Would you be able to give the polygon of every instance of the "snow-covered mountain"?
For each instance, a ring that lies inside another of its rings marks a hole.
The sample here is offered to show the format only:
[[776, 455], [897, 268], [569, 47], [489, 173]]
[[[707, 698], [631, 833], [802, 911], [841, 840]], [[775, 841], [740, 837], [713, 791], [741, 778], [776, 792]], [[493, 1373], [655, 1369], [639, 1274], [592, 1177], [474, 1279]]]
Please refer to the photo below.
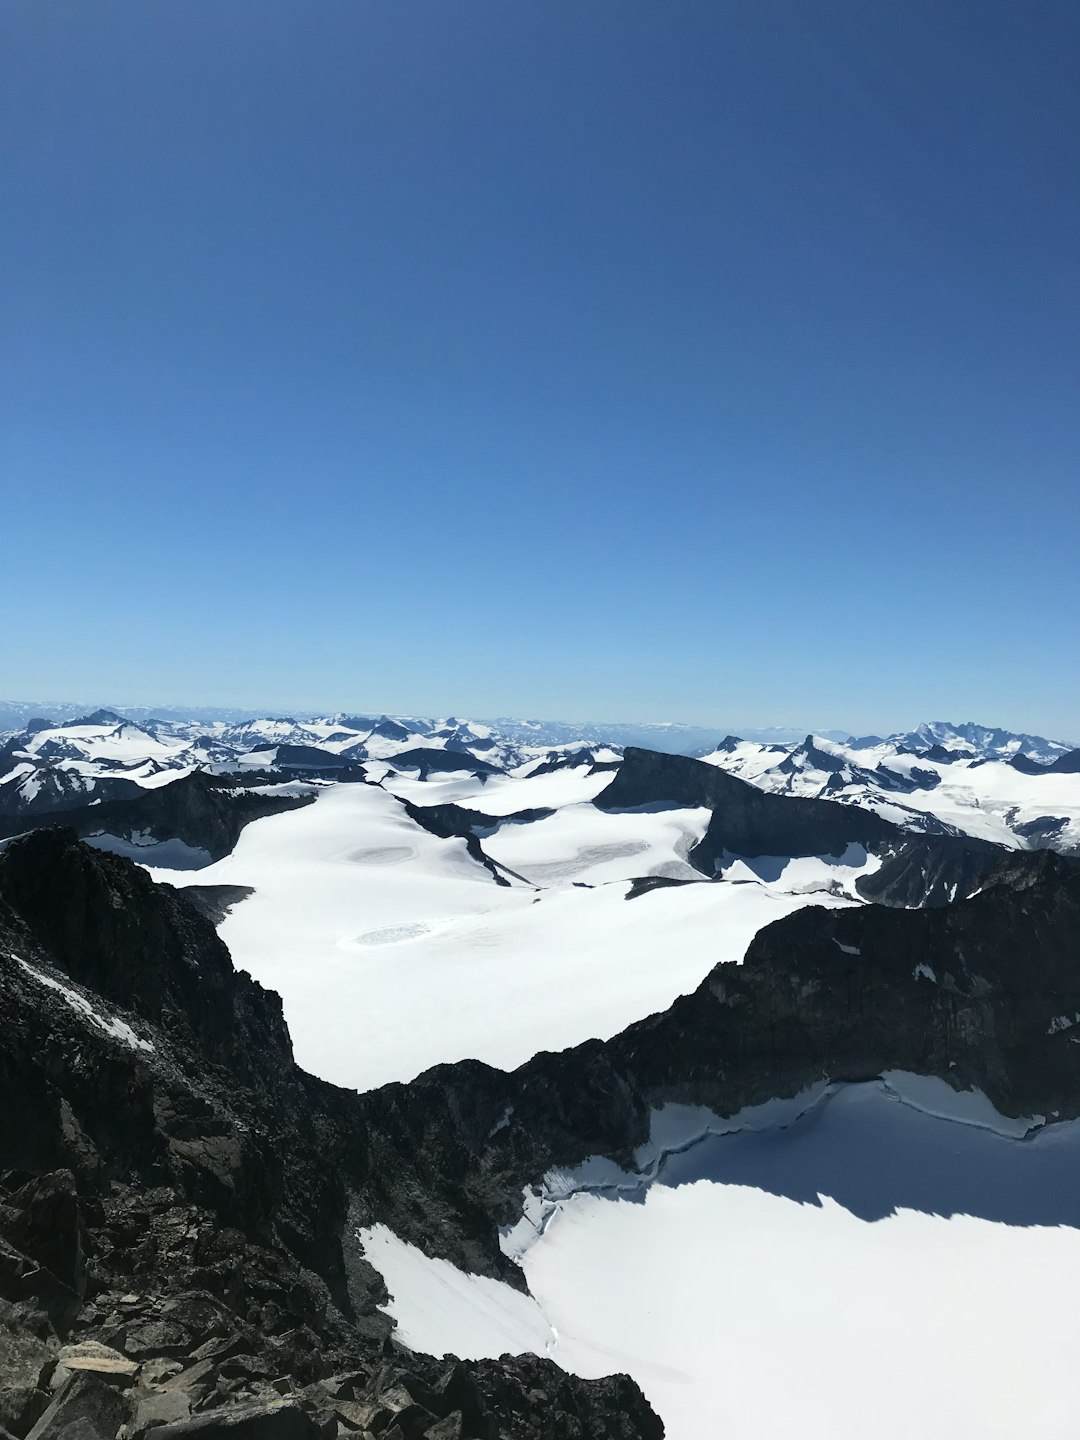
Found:
[[[937, 747], [958, 754], [978, 758], [998, 758], [1009, 759], [1017, 755], [1024, 755], [1036, 761], [1048, 764], [1077, 747], [1073, 744], [1026, 733], [1016, 733], [997, 727], [986, 726], [971, 722], [956, 724], [945, 721], [923, 722], [910, 732], [894, 734], [887, 738], [893, 744], [918, 752]], [[880, 737], [868, 736], [860, 738], [852, 737], [846, 743], [852, 748], [873, 748], [882, 743]]]
[[489, 773], [519, 765], [531, 757], [539, 763], [552, 757], [548, 747], [521, 747], [478, 722], [340, 716], [299, 720], [292, 717], [246, 717], [235, 722], [153, 718], [137, 723], [115, 711], [101, 710], [57, 722], [35, 716], [22, 730], [9, 733], [0, 746], [0, 818], [72, 809], [85, 804], [133, 797], [139, 787], [151, 789], [199, 771], [221, 774], [271, 771], [317, 778], [374, 760], [385, 768], [395, 762], [403, 772], [436, 768]]
[[[624, 745], [583, 736], [583, 727], [561, 727], [559, 744], [539, 722], [483, 722], [458, 718], [337, 714], [325, 717], [261, 716], [207, 722], [197, 718], [150, 718], [138, 723], [117, 711], [104, 709], [58, 721], [38, 716], [0, 743], [0, 830], [15, 834], [23, 820], [124, 801], [197, 773], [237, 777], [249, 785], [371, 779], [423, 805], [470, 795], [502, 776], [520, 782], [564, 769], [615, 767]], [[855, 804], [912, 833], [971, 836], [1010, 847], [1080, 851], [1080, 753], [1059, 742], [985, 726], [931, 722], [890, 738], [860, 737], [843, 741], [810, 734], [794, 744], [726, 736], [704, 755], [706, 761], [768, 792]], [[676, 750], [675, 733], [688, 740], [687, 727], [661, 727], [669, 744], [636, 748]], [[653, 727], [614, 727], [624, 736]]]
[[909, 744], [913, 734], [885, 740], [868, 737], [847, 745], [809, 735], [795, 746], [767, 746], [731, 737], [704, 759], [771, 793], [833, 799], [864, 808], [912, 832], [967, 835], [1018, 848], [1052, 848], [1064, 853], [1080, 853], [1080, 774], [1073, 766], [1080, 753], [1060, 746], [1053, 761], [1040, 766], [1012, 744], [1022, 737], [1011, 736], [1007, 753], [976, 754], [969, 741], [964, 749], [943, 746], [928, 728], [919, 747]]

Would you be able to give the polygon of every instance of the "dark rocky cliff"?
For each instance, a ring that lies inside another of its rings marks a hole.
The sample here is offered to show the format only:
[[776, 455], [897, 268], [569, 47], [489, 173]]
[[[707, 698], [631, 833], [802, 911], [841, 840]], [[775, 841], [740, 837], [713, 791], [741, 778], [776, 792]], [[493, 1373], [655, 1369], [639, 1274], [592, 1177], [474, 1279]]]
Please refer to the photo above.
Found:
[[611, 810], [663, 805], [709, 808], [713, 813], [706, 834], [689, 856], [690, 863], [709, 876], [725, 850], [744, 856], [777, 855], [801, 856], [819, 854], [839, 855], [853, 842], [869, 847], [899, 838], [899, 828], [865, 810], [838, 802], [771, 794], [700, 760], [629, 747], [611, 784], [593, 801], [599, 808]]
[[112, 800], [55, 813], [24, 815], [0, 820], [0, 835], [15, 835], [43, 825], [63, 825], [83, 836], [106, 834], [129, 839], [137, 833], [156, 841], [179, 840], [195, 849], [206, 851], [213, 861], [231, 853], [245, 825], [256, 819], [311, 804], [315, 793], [257, 792], [260, 786], [282, 782], [282, 776], [272, 772], [250, 774], [242, 778], [196, 771], [165, 785], [149, 789], [140, 788], [133, 797]]

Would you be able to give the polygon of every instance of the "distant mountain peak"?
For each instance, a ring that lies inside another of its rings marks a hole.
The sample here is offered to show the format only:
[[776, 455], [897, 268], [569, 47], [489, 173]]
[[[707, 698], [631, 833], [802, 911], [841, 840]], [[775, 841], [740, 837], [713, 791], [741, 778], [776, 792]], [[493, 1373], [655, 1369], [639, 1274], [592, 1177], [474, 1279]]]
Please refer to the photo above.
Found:
[[100, 708], [88, 714], [63, 722], [63, 728], [71, 728], [81, 726], [109, 726], [122, 725], [130, 723], [125, 717], [110, 709]]
[[936, 745], [950, 751], [969, 749], [975, 757], [987, 759], [1007, 759], [1018, 753], [1048, 763], [1067, 753], [1074, 747], [1065, 742], [1026, 732], [1013, 732], [1000, 727], [982, 725], [974, 721], [956, 723], [943, 720], [924, 721], [909, 732], [895, 734], [889, 737], [890, 742], [914, 749], [928, 749]]

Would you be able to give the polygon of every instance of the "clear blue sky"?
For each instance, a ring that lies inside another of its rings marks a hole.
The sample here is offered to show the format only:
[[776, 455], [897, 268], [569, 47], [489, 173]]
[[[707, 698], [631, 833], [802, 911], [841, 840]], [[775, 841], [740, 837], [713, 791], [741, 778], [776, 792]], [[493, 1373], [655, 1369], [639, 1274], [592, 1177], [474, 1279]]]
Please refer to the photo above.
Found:
[[133, 0], [6, 0], [2, 14], [4, 379], [0, 527], [0, 694], [393, 710], [889, 728], [934, 715], [1080, 735], [1080, 365], [1080, 7], [1068, 0]]

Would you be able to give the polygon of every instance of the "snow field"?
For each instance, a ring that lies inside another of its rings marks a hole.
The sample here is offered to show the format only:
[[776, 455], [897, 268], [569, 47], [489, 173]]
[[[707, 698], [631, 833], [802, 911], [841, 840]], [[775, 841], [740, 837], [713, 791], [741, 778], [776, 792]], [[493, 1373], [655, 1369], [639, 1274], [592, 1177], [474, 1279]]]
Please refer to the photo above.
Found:
[[[232, 856], [199, 871], [151, 871], [155, 878], [177, 883], [252, 885], [255, 893], [232, 910], [219, 930], [237, 965], [282, 995], [298, 1063], [323, 1078], [358, 1090], [409, 1078], [437, 1063], [471, 1057], [511, 1069], [542, 1049], [560, 1049], [594, 1036], [607, 1038], [694, 988], [718, 961], [740, 961], [756, 930], [807, 901], [752, 885], [697, 884], [657, 890], [628, 902], [625, 880], [586, 890], [569, 883], [539, 891], [525, 886], [501, 887], [467, 853], [464, 840], [439, 840], [411, 821], [395, 797], [371, 785], [328, 786], [311, 806], [248, 824]], [[624, 875], [639, 874], [667, 825], [667, 845], [684, 824], [660, 814], [613, 817], [625, 838], [637, 821], [645, 848], [622, 861]], [[844, 903], [815, 894], [818, 903]], [[536, 781], [561, 780], [560, 771]]]
[[[959, 1440], [1065, 1440], [1075, 1434], [1073, 1292], [1080, 1279], [1080, 1127], [1075, 1122], [1041, 1128], [1022, 1142], [995, 1127], [986, 1097], [957, 1097], [941, 1082], [907, 1085], [911, 1077], [890, 1077], [890, 1083], [843, 1086], [812, 1103], [794, 1123], [715, 1135], [670, 1156], [638, 1194], [581, 1191], [564, 1200], [522, 1259], [535, 1310], [491, 1292], [492, 1284], [428, 1259], [387, 1232], [362, 1234], [368, 1256], [385, 1276], [403, 1341], [416, 1348], [475, 1357], [497, 1354], [507, 1338], [586, 1377], [625, 1370], [638, 1380], [675, 1440], [715, 1435], [740, 1440]], [[974, 1119], [943, 1118], [921, 1110], [925, 1101]]]

